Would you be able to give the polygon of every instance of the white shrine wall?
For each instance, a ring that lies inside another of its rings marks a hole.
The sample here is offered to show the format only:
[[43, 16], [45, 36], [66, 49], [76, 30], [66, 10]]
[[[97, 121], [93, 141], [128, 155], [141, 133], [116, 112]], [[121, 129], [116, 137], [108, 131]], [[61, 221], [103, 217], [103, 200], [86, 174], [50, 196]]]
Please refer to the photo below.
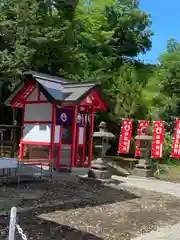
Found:
[[33, 103], [31, 104], [25, 104], [24, 119], [24, 121], [52, 121], [52, 104], [50, 103]]
[[38, 101], [38, 96], [40, 95], [40, 99], [39, 100], [42, 101], [47, 101], [47, 99], [43, 94], [41, 91], [39, 94], [39, 91], [36, 87], [33, 92], [28, 96], [26, 100], [27, 102], [30, 101]]
[[35, 90], [27, 97], [26, 101], [37, 101], [38, 99], [38, 90], [36, 87]]
[[[52, 111], [52, 104], [47, 102], [43, 103], [39, 102], [38, 101], [38, 92], [37, 87], [30, 95], [26, 100], [27, 103], [25, 104], [24, 115], [24, 122], [23, 141], [28, 142], [46, 143], [50, 143], [51, 139], [51, 131]], [[43, 94], [40, 94], [40, 101], [47, 101]], [[28, 103], [29, 101], [33, 101], [33, 103]], [[37, 103], [34, 103], [34, 101], [37, 101]]]
[[23, 141], [27, 142], [27, 144], [31, 142], [44, 143], [50, 143], [51, 139], [51, 124], [24, 124], [23, 139]]
[[40, 101], [46, 101], [47, 100], [45, 96], [44, 97], [43, 93], [40, 92]]

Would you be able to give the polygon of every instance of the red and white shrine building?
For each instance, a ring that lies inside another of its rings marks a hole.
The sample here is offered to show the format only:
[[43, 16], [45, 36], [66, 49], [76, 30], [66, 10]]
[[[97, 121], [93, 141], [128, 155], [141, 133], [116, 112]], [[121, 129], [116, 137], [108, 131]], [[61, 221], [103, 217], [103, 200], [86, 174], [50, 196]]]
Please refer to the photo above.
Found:
[[47, 158], [55, 161], [54, 165], [57, 167], [66, 167], [71, 169], [76, 166], [90, 167], [92, 159], [93, 138], [92, 135], [94, 131], [94, 114], [98, 111], [108, 111], [108, 101], [102, 92], [100, 84], [96, 83], [88, 82], [77, 83], [72, 81], [65, 80], [64, 78], [47, 75], [34, 72], [29, 72], [24, 74], [24, 83], [15, 90], [7, 100], [5, 104], [14, 108], [22, 108], [22, 136], [20, 141], [19, 160], [30, 159], [38, 159]]

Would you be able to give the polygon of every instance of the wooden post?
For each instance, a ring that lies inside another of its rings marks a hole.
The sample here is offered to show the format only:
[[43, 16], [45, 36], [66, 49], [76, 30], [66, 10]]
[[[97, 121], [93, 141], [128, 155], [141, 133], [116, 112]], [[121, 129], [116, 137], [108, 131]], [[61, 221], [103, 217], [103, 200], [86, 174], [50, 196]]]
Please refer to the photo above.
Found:
[[72, 128], [73, 127], [72, 135], [73, 134], [72, 138], [71, 153], [71, 160], [69, 168], [72, 169], [74, 167], [75, 163], [76, 150], [76, 146], [77, 136], [76, 137], [77, 131], [77, 118], [78, 108], [76, 105], [74, 108], [73, 124]]
[[80, 128], [79, 124], [76, 123], [76, 138], [75, 145], [74, 150], [75, 148], [75, 153], [74, 166], [79, 166], [78, 158], [79, 156], [79, 151], [78, 153], [79, 149], [79, 140]]
[[54, 145], [55, 147], [54, 142], [55, 135], [56, 121], [56, 106], [54, 103], [52, 106], [52, 116], [51, 131], [50, 150], [49, 156], [49, 160], [54, 161], [55, 161], [54, 158]]
[[23, 142], [24, 132], [24, 123], [25, 109], [25, 104], [23, 104], [22, 113], [22, 125], [21, 123], [22, 127], [21, 125], [22, 129], [21, 127], [21, 134], [20, 145], [19, 148], [20, 146], [19, 153], [19, 160], [23, 160], [24, 156], [24, 144], [21, 142]]
[[12, 147], [11, 152], [11, 157], [14, 157], [16, 148], [16, 135], [17, 127], [16, 129], [17, 123], [16, 119], [17, 113], [17, 109], [15, 108], [13, 108], [13, 126], [11, 134]]
[[15, 240], [15, 233], [16, 221], [17, 209], [16, 207], [12, 207], [11, 210], [10, 216], [9, 229], [9, 235], [8, 240]]
[[87, 147], [86, 140], [86, 134], [87, 128], [86, 130], [87, 126], [87, 114], [88, 113], [84, 112], [83, 116], [84, 126], [84, 130], [83, 128], [84, 133], [83, 138], [83, 147], [81, 159], [81, 166], [83, 166], [86, 160], [86, 145]]
[[4, 133], [5, 129], [0, 129], [0, 144], [1, 142], [0, 147], [0, 156], [3, 156], [4, 145], [3, 141], [4, 141], [3, 131]]
[[94, 114], [95, 112], [93, 107], [90, 114], [90, 123], [89, 138], [89, 146], [88, 161], [88, 165], [90, 168], [91, 164], [93, 155], [93, 140], [94, 124]]

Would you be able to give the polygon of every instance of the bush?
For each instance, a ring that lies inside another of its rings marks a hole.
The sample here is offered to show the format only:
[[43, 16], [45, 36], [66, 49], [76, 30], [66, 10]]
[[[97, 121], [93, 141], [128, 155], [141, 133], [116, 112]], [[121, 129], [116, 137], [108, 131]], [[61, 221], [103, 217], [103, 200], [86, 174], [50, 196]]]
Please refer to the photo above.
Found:
[[172, 134], [169, 132], [165, 132], [164, 137], [164, 152], [163, 150], [164, 162], [166, 163], [170, 163], [172, 159], [171, 157], [172, 147]]

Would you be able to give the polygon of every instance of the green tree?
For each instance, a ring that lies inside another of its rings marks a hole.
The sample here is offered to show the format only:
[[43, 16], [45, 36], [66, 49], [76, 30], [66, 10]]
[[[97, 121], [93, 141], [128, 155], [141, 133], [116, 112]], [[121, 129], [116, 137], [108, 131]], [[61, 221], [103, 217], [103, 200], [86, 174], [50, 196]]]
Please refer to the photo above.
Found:
[[82, 24], [78, 31], [79, 47], [84, 49], [89, 50], [88, 53], [91, 58], [100, 58], [109, 56], [112, 64], [111, 68], [116, 68], [122, 65], [122, 59], [129, 57], [136, 57], [140, 53], [144, 53], [151, 48], [151, 40], [152, 32], [148, 29], [151, 24], [150, 16], [139, 9], [138, 1], [119, 1], [107, 0], [103, 3], [99, 0], [95, 1], [91, 1], [91, 5], [86, 6], [82, 0], [77, 7], [76, 14], [76, 19], [78, 22], [78, 26], [81, 21]]
[[69, 35], [69, 30], [70, 22], [63, 16], [62, 10], [58, 9], [57, 10], [56, 14], [51, 15], [45, 2], [33, 0], [34, 1], [22, 0], [11, 0], [4, 2], [4, 5], [0, 9], [0, 34], [1, 38], [0, 61], [0, 65], [1, 79], [6, 79], [8, 84], [13, 88], [21, 78], [22, 72], [30, 69], [57, 74], [61, 67], [65, 71], [71, 68], [71, 58], [72, 54], [71, 45], [71, 38]]
[[[116, 112], [119, 117], [131, 116], [135, 115], [137, 118], [141, 112], [144, 117], [146, 110], [142, 98], [141, 92], [147, 82], [148, 77], [144, 65], [138, 63], [133, 59], [140, 53], [144, 53], [151, 48], [151, 39], [152, 33], [149, 29], [151, 23], [150, 16], [140, 9], [138, 1], [130, 0], [117, 1], [111, 0], [102, 1], [98, 0], [89, 2], [81, 0], [77, 1], [69, 1], [74, 4], [65, 5], [65, 1], [57, 0], [2, 0], [0, 7], [0, 80], [6, 88], [8, 86], [12, 91], [21, 79], [22, 73], [30, 69], [48, 73], [55, 74], [81, 81], [98, 79], [102, 84], [105, 90], [109, 96], [113, 99], [116, 106]], [[120, 101], [120, 98], [124, 99], [124, 103]], [[134, 87], [136, 91], [132, 90]]]
[[115, 110], [116, 114], [120, 117], [131, 118], [142, 119], [145, 117], [147, 109], [146, 108], [142, 101], [142, 85], [139, 81], [139, 77], [137, 72], [134, 66], [130, 64], [124, 64], [120, 69], [119, 71], [115, 77], [115, 79], [113, 87], [113, 95], [116, 96], [116, 105]]
[[160, 65], [158, 69], [158, 77], [160, 81], [161, 89], [160, 87], [160, 92], [162, 96], [163, 100], [162, 102], [163, 108], [162, 106], [161, 116], [168, 120], [173, 116], [176, 117], [176, 116], [180, 116], [180, 96], [179, 98], [180, 92], [180, 43], [179, 43], [173, 39], [172, 39], [168, 41], [167, 48], [167, 52], [161, 55], [159, 59], [160, 63]]
[[[128, 113], [129, 109], [129, 103], [127, 108], [123, 105], [124, 109], [118, 110], [118, 105], [117, 90], [123, 86], [123, 92], [127, 88], [129, 93], [133, 85], [141, 92], [142, 87], [146, 85], [149, 73], [149, 69], [145, 70], [144, 64], [140, 64], [132, 59], [140, 53], [144, 53], [150, 49], [152, 32], [148, 28], [151, 23], [149, 15], [140, 10], [139, 7], [138, 1], [124, 1], [118, 2], [110, 0], [103, 2], [99, 0], [90, 2], [92, 3], [84, 6], [84, 1], [80, 1], [75, 12], [75, 17], [74, 22], [77, 42], [75, 56], [81, 59], [81, 68], [84, 71], [80, 71], [76, 78], [85, 79], [96, 79], [101, 81], [108, 95], [113, 99], [116, 106], [116, 113], [122, 117], [134, 114], [139, 115], [135, 113], [137, 108], [136, 104], [138, 101], [138, 109], [141, 109], [141, 102], [139, 102], [139, 97], [138, 93], [133, 95], [134, 103], [132, 103], [131, 111], [134, 107], [133, 113]], [[131, 67], [134, 66], [134, 72], [137, 76], [129, 81], [123, 80], [125, 73], [121, 76], [122, 66], [131, 61]]]

